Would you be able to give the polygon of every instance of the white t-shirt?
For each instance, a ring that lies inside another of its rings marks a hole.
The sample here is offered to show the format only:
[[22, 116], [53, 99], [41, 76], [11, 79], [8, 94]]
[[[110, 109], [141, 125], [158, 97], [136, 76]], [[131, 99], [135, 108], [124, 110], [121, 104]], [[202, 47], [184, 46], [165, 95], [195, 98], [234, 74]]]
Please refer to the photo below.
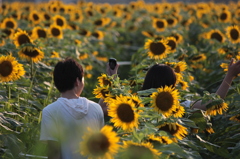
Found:
[[41, 131], [40, 140], [45, 141], [50, 140], [54, 141], [58, 141], [61, 145], [62, 159], [85, 159], [85, 157], [81, 156], [80, 153], [79, 143], [82, 141], [83, 134], [87, 131], [87, 126], [94, 130], [100, 130], [104, 125], [104, 118], [102, 109], [100, 105], [83, 97], [80, 97], [77, 99], [58, 98], [58, 100], [44, 108], [42, 112]]

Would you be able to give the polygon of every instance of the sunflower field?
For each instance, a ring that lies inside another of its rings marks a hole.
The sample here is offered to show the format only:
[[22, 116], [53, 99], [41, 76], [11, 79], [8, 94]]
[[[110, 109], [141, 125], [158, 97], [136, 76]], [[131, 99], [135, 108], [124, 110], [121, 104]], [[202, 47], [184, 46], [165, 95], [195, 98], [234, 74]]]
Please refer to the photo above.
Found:
[[[171, 3], [166, 2], [150, 3], [140, 0], [124, 4], [97, 3], [80, 1], [75, 4], [69, 4], [56, 0], [42, 3], [20, 2], [2, 2], [0, 10], [0, 150], [0, 158], [46, 158], [46, 144], [39, 142], [42, 109], [56, 100], [60, 95], [54, 85], [52, 74], [55, 63], [67, 57], [75, 58], [85, 69], [85, 87], [82, 96], [97, 102], [102, 98], [109, 108], [108, 112], [109, 116], [105, 118], [105, 125], [99, 133], [91, 130], [83, 137], [83, 141], [79, 145], [79, 153], [90, 158], [153, 159], [161, 158], [166, 159], [185, 158], [189, 159], [212, 158], [240, 158], [240, 77], [235, 78], [225, 99], [221, 99], [215, 92], [225, 76], [230, 59], [240, 60], [240, 2], [218, 3], [210, 2], [188, 3], [179, 2]], [[177, 84], [175, 89], [168, 87], [141, 91], [141, 87], [147, 70], [156, 63], [166, 64], [172, 67], [177, 77]], [[114, 57], [119, 61], [130, 61], [131, 65], [120, 65], [118, 75], [108, 76], [106, 72], [106, 65], [110, 57]], [[202, 104], [212, 100], [207, 106], [207, 111], [190, 108], [198, 100], [202, 100]], [[189, 107], [184, 107], [181, 103], [192, 101]], [[97, 149], [96, 144], [101, 144]]]

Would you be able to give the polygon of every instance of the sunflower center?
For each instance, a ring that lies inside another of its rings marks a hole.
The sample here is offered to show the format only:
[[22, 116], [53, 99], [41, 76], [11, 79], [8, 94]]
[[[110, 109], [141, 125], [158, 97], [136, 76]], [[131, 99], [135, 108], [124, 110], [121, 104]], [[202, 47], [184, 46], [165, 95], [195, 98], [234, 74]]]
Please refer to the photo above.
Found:
[[62, 6], [59, 10], [61, 11], [59, 12], [65, 12], [65, 10]]
[[240, 116], [237, 116], [236, 119], [240, 120]]
[[89, 16], [93, 16], [93, 12], [91, 11], [89, 11], [87, 12]]
[[52, 28], [51, 31], [52, 35], [55, 36], [59, 36], [60, 34], [60, 30], [57, 28]]
[[111, 86], [111, 82], [108, 80], [104, 78], [103, 81], [103, 85], [107, 86], [107, 85]]
[[103, 21], [102, 20], [98, 20], [93, 23], [98, 26], [102, 25]]
[[174, 70], [176, 73], [180, 73], [180, 67], [178, 66], [176, 66]]
[[39, 20], [39, 16], [37, 14], [33, 14], [33, 18], [36, 22], [37, 21]]
[[164, 53], [166, 49], [166, 48], [163, 43], [160, 42], [156, 43], [154, 43], [154, 42], [150, 44], [150, 48], [151, 52], [155, 55], [160, 55]]
[[5, 38], [11, 35], [11, 33], [12, 33], [10, 29], [3, 29], [2, 32], [5, 33], [1, 36], [4, 38]]
[[13, 69], [12, 63], [8, 61], [3, 61], [0, 65], [0, 72], [1, 76], [5, 77], [11, 74], [11, 73]]
[[148, 31], [147, 32], [152, 38], [154, 35], [152, 32]]
[[18, 41], [20, 45], [27, 43], [30, 43], [30, 40], [28, 36], [24, 34], [22, 34], [18, 37]]
[[164, 22], [160, 21], [157, 21], [156, 24], [157, 27], [160, 28], [164, 28]]
[[63, 20], [59, 18], [57, 18], [56, 22], [58, 26], [63, 26], [64, 24]]
[[169, 40], [167, 44], [167, 45], [171, 47], [171, 50], [174, 50], [176, 48], [176, 44], [175, 41], [171, 40]]
[[81, 35], [87, 35], [87, 31], [86, 30], [82, 30], [78, 33]]
[[172, 19], [167, 19], [167, 23], [170, 25], [172, 25], [174, 22], [174, 20]]
[[40, 29], [38, 29], [37, 32], [38, 36], [44, 38], [46, 38], [46, 32], [44, 30]]
[[105, 95], [109, 94], [109, 91], [105, 89], [102, 89], [100, 92], [104, 98], [108, 97]]
[[162, 92], [158, 94], [156, 98], [156, 106], [162, 111], [167, 111], [172, 108], [173, 104], [173, 100], [174, 100], [172, 96], [169, 92]]
[[97, 156], [105, 154], [108, 150], [110, 145], [110, 143], [107, 137], [101, 133], [96, 134], [92, 135], [90, 139], [89, 139], [87, 143], [87, 147], [90, 153], [93, 155]]
[[144, 146], [132, 145], [130, 146], [129, 147], [129, 148], [127, 152], [127, 157], [131, 159], [143, 159], [147, 158], [152, 159], [154, 158], [153, 154], [150, 149]]
[[134, 119], [134, 112], [129, 104], [127, 104], [123, 103], [122, 105], [121, 103], [117, 109], [117, 114], [121, 121], [126, 122], [132, 122]]
[[50, 20], [50, 16], [48, 14], [44, 14], [44, 17], [46, 20]]
[[10, 28], [14, 28], [14, 23], [11, 21], [7, 21], [6, 23], [6, 27]]
[[220, 16], [221, 21], [222, 20], [226, 20], [227, 18], [227, 14], [226, 13], [222, 13]]
[[97, 38], [99, 37], [99, 34], [97, 33], [93, 33], [92, 35]]
[[231, 38], [234, 40], [238, 40], [239, 38], [239, 32], [235, 29], [231, 29], [230, 34]]
[[215, 39], [219, 41], [220, 42], [222, 42], [223, 38], [219, 33], [215, 32], [211, 34], [211, 39]]
[[38, 56], [39, 54], [39, 52], [35, 49], [25, 49], [23, 52], [22, 50], [23, 54], [24, 54], [28, 56], [33, 58]]
[[196, 61], [202, 58], [202, 56], [196, 56], [191, 59], [194, 61]]
[[161, 130], [168, 132], [172, 135], [173, 135], [178, 132], [178, 128], [179, 128], [176, 124], [176, 130], [172, 129], [174, 128], [170, 129], [170, 125], [168, 124], [166, 124], [166, 125], [158, 129]]

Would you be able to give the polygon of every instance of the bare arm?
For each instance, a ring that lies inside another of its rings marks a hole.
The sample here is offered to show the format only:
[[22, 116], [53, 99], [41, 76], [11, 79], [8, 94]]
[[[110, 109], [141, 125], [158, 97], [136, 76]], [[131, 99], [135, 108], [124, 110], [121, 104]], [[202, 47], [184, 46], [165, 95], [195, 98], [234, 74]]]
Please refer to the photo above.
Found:
[[[240, 72], [240, 61], [237, 61], [237, 62], [233, 64], [234, 60], [235, 59], [232, 59], [229, 65], [227, 74], [226, 75], [221, 84], [216, 92], [216, 94], [217, 94], [223, 99], [225, 98], [227, 94], [233, 80]], [[206, 110], [206, 105], [212, 101], [207, 102], [207, 103], [202, 105], [201, 102], [202, 101], [199, 101], [197, 102], [193, 105], [193, 108], [202, 109], [202, 110]]]
[[48, 142], [48, 159], [61, 159], [61, 148], [60, 143], [56, 141], [52, 141], [48, 140], [47, 144]]

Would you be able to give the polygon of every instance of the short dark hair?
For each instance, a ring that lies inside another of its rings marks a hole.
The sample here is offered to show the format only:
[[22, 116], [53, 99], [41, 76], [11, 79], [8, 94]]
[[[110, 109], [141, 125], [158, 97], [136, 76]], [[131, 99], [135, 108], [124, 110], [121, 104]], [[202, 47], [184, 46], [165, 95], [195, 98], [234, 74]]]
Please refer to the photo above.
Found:
[[78, 62], [71, 58], [66, 58], [65, 60], [61, 61], [59, 61], [56, 65], [54, 69], [53, 75], [54, 79], [54, 83], [56, 87], [59, 91], [60, 93], [65, 92], [74, 88], [74, 84], [77, 78], [81, 81], [84, 74], [83, 68], [82, 67]]
[[149, 69], [145, 77], [144, 82], [142, 88], [142, 90], [144, 90], [152, 88], [158, 88], [166, 86], [170, 86], [175, 87], [176, 81], [176, 75], [174, 71], [170, 66], [163, 64], [155, 64]]

